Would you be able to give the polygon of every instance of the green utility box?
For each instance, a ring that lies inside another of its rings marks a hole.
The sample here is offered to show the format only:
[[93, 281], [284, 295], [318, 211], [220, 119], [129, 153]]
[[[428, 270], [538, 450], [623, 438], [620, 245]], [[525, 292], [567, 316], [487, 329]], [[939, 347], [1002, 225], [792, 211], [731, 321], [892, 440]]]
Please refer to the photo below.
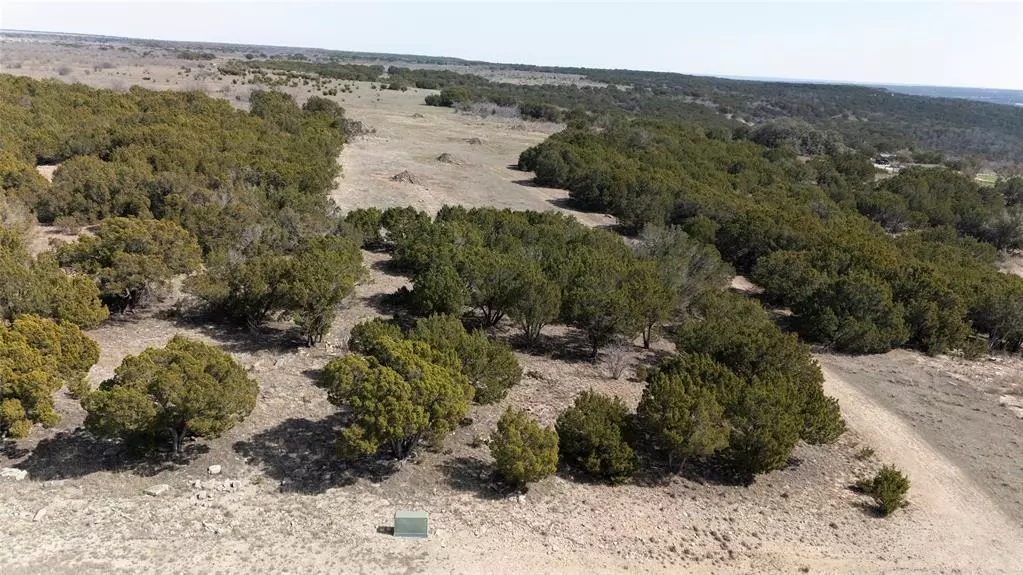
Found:
[[428, 538], [428, 528], [429, 516], [427, 512], [419, 511], [397, 511], [394, 517], [394, 527], [393, 534], [395, 537], [418, 538]]

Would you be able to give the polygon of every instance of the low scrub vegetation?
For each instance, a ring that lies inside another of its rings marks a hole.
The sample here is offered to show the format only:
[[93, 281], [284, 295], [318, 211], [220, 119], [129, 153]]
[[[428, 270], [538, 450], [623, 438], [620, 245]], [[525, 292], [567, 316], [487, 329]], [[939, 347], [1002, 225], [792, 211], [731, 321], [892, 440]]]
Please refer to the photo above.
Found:
[[629, 410], [620, 399], [599, 394], [592, 391], [586, 391], [575, 398], [573, 405], [558, 415], [556, 427], [559, 440], [559, 454], [563, 462], [593, 477], [605, 480], [613, 484], [622, 483], [632, 476], [637, 466], [637, 456], [627, 441], [627, 426], [631, 420]]
[[490, 451], [495, 460], [496, 469], [499, 476], [512, 485], [520, 488], [549, 476], [556, 471], [558, 460], [558, 433], [552, 428], [543, 427], [521, 410], [508, 408], [498, 422], [496, 430], [491, 436]]
[[885, 465], [870, 479], [862, 480], [856, 484], [863, 492], [869, 495], [874, 499], [877, 510], [883, 516], [889, 516], [896, 510], [907, 504], [905, 498], [910, 486], [909, 478], [894, 466]]

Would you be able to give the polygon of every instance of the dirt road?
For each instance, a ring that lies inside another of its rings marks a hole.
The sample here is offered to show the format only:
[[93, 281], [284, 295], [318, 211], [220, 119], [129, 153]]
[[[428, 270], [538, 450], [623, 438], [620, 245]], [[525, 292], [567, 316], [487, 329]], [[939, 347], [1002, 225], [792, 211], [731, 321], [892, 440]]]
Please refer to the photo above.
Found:
[[846, 422], [875, 448], [881, 460], [894, 462], [911, 477], [911, 513], [924, 516], [940, 539], [932, 542], [932, 557], [939, 565], [978, 572], [1019, 573], [1023, 566], [1023, 531], [998, 510], [997, 506], [956, 466], [924, 440], [911, 426], [831, 370], [824, 368], [826, 378], [825, 392], [838, 399]]

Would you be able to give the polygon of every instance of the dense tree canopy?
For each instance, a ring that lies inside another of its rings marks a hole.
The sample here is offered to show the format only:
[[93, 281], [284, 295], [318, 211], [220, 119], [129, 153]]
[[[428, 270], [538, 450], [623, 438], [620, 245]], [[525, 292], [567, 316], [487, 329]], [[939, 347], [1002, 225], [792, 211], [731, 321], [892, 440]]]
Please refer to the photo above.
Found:
[[343, 237], [313, 237], [302, 240], [293, 251], [275, 250], [266, 245], [251, 248], [248, 254], [220, 254], [210, 258], [205, 271], [186, 282], [186, 290], [199, 298], [213, 314], [254, 328], [273, 318], [291, 316], [301, 329], [309, 345], [319, 342], [329, 330], [334, 312], [343, 299], [352, 293], [355, 285], [364, 275], [361, 252], [355, 244]]
[[[763, 288], [766, 301], [788, 307], [797, 315], [793, 324], [804, 337], [849, 352], [882, 352], [905, 343], [936, 354], [966, 346], [971, 329], [987, 336], [992, 346], [1020, 352], [1015, 336], [1022, 327], [1015, 311], [1023, 279], [1001, 275], [991, 264], [994, 255], [958, 234], [992, 244], [998, 249], [1012, 249], [1023, 235], [1014, 184], [1007, 181], [986, 189], [947, 168], [913, 168], [874, 184], [869, 159], [835, 149], [804, 164], [783, 142], [765, 141], [778, 148], [718, 139], [693, 126], [643, 118], [605, 123], [579, 122], [520, 155], [520, 168], [535, 171], [538, 183], [566, 188], [580, 203], [615, 214], [629, 231], [675, 224], [698, 240], [666, 251], [670, 238], [640, 252], [657, 260], [664, 281], [672, 285], [672, 277], [691, 277], [690, 286], [701, 287], [700, 273], [712, 279], [716, 272], [699, 264], [698, 241], [714, 244], [721, 256]], [[698, 293], [678, 293], [671, 293], [682, 312]], [[659, 291], [647, 288], [653, 301]], [[984, 261], [969, 259], [978, 252]]]
[[[62, 216], [90, 222], [114, 216], [154, 217], [176, 222], [197, 237], [205, 253], [244, 249], [257, 239], [278, 246], [292, 245], [305, 234], [328, 231], [332, 224], [327, 194], [338, 171], [336, 156], [345, 140], [337, 109], [315, 103], [303, 110], [284, 93], [254, 93], [253, 113], [234, 110], [229, 103], [197, 92], [150, 91], [135, 87], [125, 93], [89, 88], [81, 85], [0, 75], [0, 179], [5, 197], [18, 197], [33, 207], [40, 219], [47, 222]], [[59, 163], [52, 185], [32, 174], [34, 165]]]
[[[459, 314], [470, 308], [484, 327], [491, 327], [508, 317], [522, 329], [526, 343], [535, 343], [545, 325], [558, 320], [580, 329], [586, 336], [593, 356], [616, 335], [630, 337], [642, 333], [647, 345], [683, 299], [717, 284], [723, 277], [706, 269], [723, 270], [712, 248], [682, 264], [683, 272], [667, 266], [661, 274], [654, 254], [639, 255], [616, 236], [604, 230], [592, 230], [560, 214], [443, 207], [434, 220], [386, 211], [381, 222], [393, 247], [395, 264], [412, 275], [414, 289], [402, 295], [413, 312], [424, 316], [433, 313]], [[666, 258], [675, 248], [665, 247], [656, 256]], [[679, 253], [689, 247], [684, 238], [680, 239]]]

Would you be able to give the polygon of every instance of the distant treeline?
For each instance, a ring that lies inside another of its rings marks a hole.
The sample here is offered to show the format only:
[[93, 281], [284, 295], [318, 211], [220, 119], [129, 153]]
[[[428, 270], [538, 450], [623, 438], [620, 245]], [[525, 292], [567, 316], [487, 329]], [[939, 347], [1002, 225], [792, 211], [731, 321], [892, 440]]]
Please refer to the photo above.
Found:
[[220, 66], [219, 69], [222, 73], [230, 75], [243, 75], [250, 70], [274, 70], [302, 74], [315, 75], [326, 78], [349, 81], [376, 81], [385, 71], [384, 67], [375, 65], [371, 66], [352, 64], [324, 63], [290, 60], [234, 60]]
[[636, 115], [688, 121], [713, 129], [726, 128], [741, 135], [751, 126], [784, 119], [804, 122], [848, 147], [871, 153], [907, 148], [921, 148], [941, 151], [948, 155], [978, 155], [991, 160], [1016, 161], [1023, 153], [1023, 109], [995, 104], [957, 99], [921, 97], [894, 93], [881, 89], [844, 85], [798, 84], [744, 81], [648, 72], [575, 70], [591, 80], [608, 84], [608, 88], [579, 88], [570, 86], [490, 84], [453, 87], [426, 102], [433, 105], [451, 106], [470, 101], [489, 101], [504, 105], [515, 104], [531, 109], [544, 104], [558, 107], [564, 112], [581, 107], [591, 112], [618, 111]]

